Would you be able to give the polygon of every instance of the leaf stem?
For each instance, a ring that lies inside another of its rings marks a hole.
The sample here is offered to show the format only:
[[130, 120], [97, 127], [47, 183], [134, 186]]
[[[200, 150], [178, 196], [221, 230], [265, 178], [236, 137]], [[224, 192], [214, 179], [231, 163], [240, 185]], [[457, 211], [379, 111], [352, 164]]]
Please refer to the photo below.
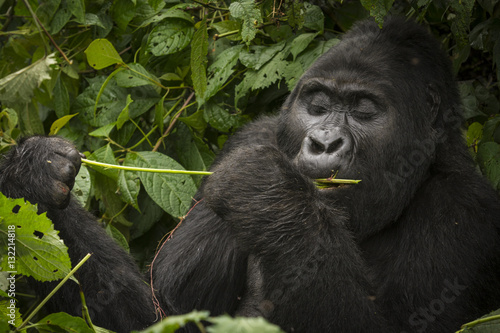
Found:
[[71, 278], [76, 271], [90, 258], [91, 254], [89, 253], [88, 253], [59, 283], [45, 298], [30, 314], [19, 327], [16, 328], [15, 331], [20, 331], [33, 317], [47, 302], [66, 282], [69, 278]]
[[82, 159], [82, 162], [86, 163], [87, 165], [96, 166], [112, 169], [141, 172], [162, 173], [178, 174], [199, 175], [211, 175], [213, 172], [205, 171], [193, 171], [181, 170], [165, 169], [145, 168], [125, 166], [119, 165], [115, 165], [99, 162], [93, 161], [86, 159]]

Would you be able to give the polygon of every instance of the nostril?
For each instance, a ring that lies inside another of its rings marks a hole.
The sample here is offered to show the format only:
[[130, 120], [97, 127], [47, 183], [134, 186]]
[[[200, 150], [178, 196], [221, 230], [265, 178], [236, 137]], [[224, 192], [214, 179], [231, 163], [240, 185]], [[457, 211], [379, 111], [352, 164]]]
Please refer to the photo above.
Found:
[[343, 138], [338, 138], [338, 139], [329, 144], [326, 150], [326, 153], [329, 154], [330, 154], [340, 149], [342, 146], [344, 142]]
[[309, 148], [310, 146], [310, 152], [313, 154], [321, 154], [325, 152], [325, 150], [326, 150], [324, 145], [315, 139], [311, 137], [310, 138], [310, 143]]

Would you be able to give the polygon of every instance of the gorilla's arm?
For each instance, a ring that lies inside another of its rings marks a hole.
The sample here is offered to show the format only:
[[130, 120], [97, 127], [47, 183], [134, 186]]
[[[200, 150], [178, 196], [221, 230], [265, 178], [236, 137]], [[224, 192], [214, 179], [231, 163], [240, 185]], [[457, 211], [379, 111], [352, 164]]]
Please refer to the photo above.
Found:
[[[134, 262], [124, 250], [106, 235], [105, 231], [98, 225], [94, 217], [83, 209], [71, 197], [70, 190], [73, 185], [75, 176], [80, 166], [80, 157], [73, 145], [59, 138], [35, 136], [23, 140], [6, 155], [0, 167], [0, 191], [9, 197], [17, 198], [23, 197], [33, 203], [37, 203], [40, 211], [46, 211], [67, 246], [73, 266], [88, 253], [92, 253], [92, 257], [80, 268], [76, 275], [82, 286], [90, 313], [94, 324], [121, 332], [128, 332], [133, 329], [139, 329], [154, 323], [155, 317], [151, 299], [151, 292], [148, 286], [143, 280]], [[81, 315], [81, 304], [78, 286], [69, 280], [50, 301], [51, 311], [65, 311], [75, 315]], [[45, 294], [51, 291], [56, 283], [36, 283], [36, 291]]]
[[286, 330], [323, 332], [334, 331], [366, 331], [368, 327], [380, 332], [383, 320], [378, 317], [374, 304], [369, 298], [370, 292], [364, 263], [350, 234], [344, 227], [346, 219], [340, 208], [325, 205], [320, 198], [321, 194], [309, 180], [305, 178], [287, 158], [273, 146], [255, 146], [235, 149], [224, 157], [217, 166], [213, 175], [208, 177], [204, 190], [204, 200], [232, 228], [241, 248], [250, 253], [248, 291], [238, 312], [243, 315], [263, 315]]

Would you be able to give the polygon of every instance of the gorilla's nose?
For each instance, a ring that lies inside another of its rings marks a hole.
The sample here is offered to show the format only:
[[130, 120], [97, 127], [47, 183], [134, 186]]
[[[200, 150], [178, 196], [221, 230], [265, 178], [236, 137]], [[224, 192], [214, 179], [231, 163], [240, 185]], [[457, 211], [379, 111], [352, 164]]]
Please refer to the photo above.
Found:
[[336, 153], [337, 154], [342, 154], [347, 152], [351, 150], [351, 143], [348, 135], [344, 135], [343, 131], [339, 128], [332, 129], [317, 129], [311, 132], [306, 139], [308, 142], [308, 149], [310, 154], [315, 155], [328, 154], [328, 155]]

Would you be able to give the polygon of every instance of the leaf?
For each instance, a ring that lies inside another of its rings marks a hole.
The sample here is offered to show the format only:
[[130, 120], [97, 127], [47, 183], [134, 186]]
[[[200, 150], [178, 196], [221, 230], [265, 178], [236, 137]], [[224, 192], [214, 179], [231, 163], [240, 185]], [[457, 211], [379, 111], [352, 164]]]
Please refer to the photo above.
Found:
[[131, 94], [127, 95], [126, 105], [118, 117], [116, 125], [119, 131], [124, 124], [124, 123], [130, 119], [129, 112], [129, 105], [134, 102], [133, 101], [130, 95]]
[[[14, 323], [13, 327], [19, 327], [22, 323], [22, 317], [20, 313], [19, 308], [15, 303], [11, 303], [11, 301], [16, 299], [9, 298], [7, 293], [0, 290], [0, 296], [5, 298], [0, 300], [0, 332], [4, 333], [8, 333], [12, 332], [7, 322], [7, 320]], [[1, 324], [1, 320], [5, 318], [6, 327], [4, 330]], [[9, 282], [5, 278], [5, 283]], [[13, 305], [13, 313], [11, 311]], [[21, 331], [22, 333], [27, 332], [25, 331]], [[8, 285], [3, 285], [6, 287]], [[11, 274], [7, 275], [8, 276]]]
[[38, 332], [68, 332], [89, 333], [93, 333], [94, 331], [90, 329], [85, 320], [79, 317], [75, 317], [63, 312], [58, 313], [54, 313], [47, 316], [40, 320], [36, 325]]
[[31, 204], [23, 199], [11, 199], [6, 197], [0, 193], [0, 243], [3, 249], [7, 249], [10, 243], [8, 239], [14, 239], [16, 255], [14, 262], [8, 258], [8, 253], [4, 252], [0, 266], [3, 271], [15, 271], [19, 274], [32, 277], [39, 281], [51, 281], [64, 278], [71, 271], [71, 263], [67, 252], [67, 248], [59, 237], [51, 221], [47, 218], [45, 213], [37, 215], [37, 206]]
[[293, 56], [293, 57], [294, 62], [297, 56], [297, 55], [304, 51], [311, 42], [318, 34], [319, 33], [306, 33], [298, 36], [294, 39], [290, 48], [290, 52], [291, 52]]
[[205, 93], [205, 100], [208, 100], [216, 94], [222, 87], [230, 76], [234, 71], [233, 69], [236, 65], [238, 61], [239, 55], [244, 45], [238, 45], [232, 47], [225, 50], [219, 54], [214, 62], [209, 66], [208, 70], [208, 74], [207, 89]]
[[149, 72], [141, 65], [137, 63], [127, 64], [127, 69], [121, 71], [114, 76], [118, 86], [123, 87], [135, 87], [147, 85], [151, 85], [159, 90], [158, 91], [162, 89], [158, 85], [160, 80], [154, 75]]
[[60, 118], [53, 122], [51, 126], [49, 135], [56, 135], [62, 127], [63, 128], [69, 121], [69, 120], [78, 115], [79, 114], [74, 114], [72, 115], [68, 115]]
[[495, 189], [500, 190], [500, 145], [495, 142], [487, 142], [479, 145], [477, 153], [477, 157], [478, 163], [483, 173], [491, 182]]
[[256, 332], [263, 333], [283, 333], [283, 331], [276, 325], [267, 322], [264, 318], [260, 317], [251, 317], [247, 318], [243, 317], [239, 317], [233, 318], [228, 315], [224, 315], [214, 318], [210, 318], [207, 320], [213, 324], [206, 328], [207, 332], [212, 333], [222, 333], [226, 332], [239, 333], [252, 333]]
[[394, 0], [361, 0], [362, 6], [369, 11], [371, 16], [374, 17], [380, 28], [382, 28], [385, 16], [387, 15], [389, 11], [392, 7]]
[[130, 252], [130, 248], [126, 238], [125, 237], [117, 228], [110, 224], [107, 224], [105, 230], [108, 235], [109, 236], [114, 239], [114, 241], [120, 245], [126, 252]]
[[147, 50], [156, 56], [168, 55], [179, 51], [188, 46], [194, 33], [194, 28], [192, 24], [184, 20], [176, 19], [165, 21], [156, 26], [150, 33], [147, 44]]
[[194, 311], [183, 315], [173, 316], [169, 316], [161, 321], [139, 332], [140, 333], [172, 333], [176, 332], [180, 328], [186, 326], [186, 324], [191, 322], [198, 323], [204, 320], [208, 319], [209, 311]]
[[191, 76], [199, 108], [205, 101], [205, 94], [207, 87], [207, 78], [206, 71], [207, 61], [206, 57], [208, 52], [208, 39], [207, 26], [205, 21], [203, 21], [194, 35], [191, 44]]
[[320, 7], [307, 3], [306, 6], [306, 12], [304, 16], [304, 27], [321, 32], [322, 34], [324, 27], [324, 15]]
[[90, 136], [105, 138], [108, 138], [111, 132], [115, 126], [116, 124], [116, 122], [109, 124], [101, 127], [89, 133]]
[[[140, 184], [139, 177], [136, 172], [133, 172], [120, 170], [118, 177], [118, 188], [121, 198], [127, 203], [131, 205], [136, 209], [139, 210], [138, 199], [140, 188]], [[124, 166], [134, 166], [132, 161], [130, 163], [129, 153], [125, 159], [123, 163]]]
[[224, 37], [232, 41], [238, 41], [242, 39], [240, 28], [240, 24], [235, 20], [225, 20], [220, 22], [212, 23], [212, 25], [217, 31], [219, 35], [220, 35], [228, 33], [231, 33]]
[[120, 0], [118, 1], [114, 1], [111, 10], [111, 14], [113, 19], [116, 24], [121, 30], [125, 30], [130, 21], [134, 18], [135, 14], [135, 1], [127, 0]]
[[55, 65], [57, 62], [54, 54], [52, 54], [39, 60], [24, 68], [1, 79], [0, 80], [0, 102], [7, 104], [23, 102], [30, 102], [33, 96], [35, 88], [39, 87], [42, 82], [51, 78], [50, 73], [51, 69], [50, 65]]
[[233, 2], [229, 5], [230, 14], [235, 18], [242, 20], [242, 26], [241, 33], [242, 39], [248, 46], [255, 37], [257, 32], [257, 25], [262, 22], [262, 18], [260, 10], [257, 6], [254, 0], [240, 0]]
[[[269, 46], [251, 46], [248, 51], [246, 50], [242, 50], [239, 55], [239, 59], [245, 67], [253, 69], [258, 70], [265, 64], [269, 61], [278, 53], [283, 50], [285, 46], [285, 42], [284, 41], [275, 45]], [[287, 55], [281, 53], [281, 58], [285, 58]]]
[[112, 44], [106, 39], [96, 39], [89, 45], [85, 51], [89, 65], [95, 69], [99, 70], [115, 64], [124, 64], [122, 59]]
[[[138, 173], [146, 191], [153, 200], [168, 213], [174, 217], [181, 217], [187, 212], [191, 204], [191, 200], [196, 191], [196, 187], [192, 179], [189, 175], [167, 174], [141, 172]], [[173, 159], [161, 153], [144, 151], [133, 154], [129, 154], [130, 163], [138, 167], [154, 168], [158, 169], [161, 168], [183, 170], [185, 169]]]
[[[117, 165], [114, 155], [114, 153], [109, 144], [100, 148], [88, 157], [89, 160], [91, 160], [104, 163]], [[114, 169], [97, 166], [92, 166], [93, 169], [106, 176], [116, 181], [118, 178], [118, 170]]]
[[456, 333], [462, 332], [473, 333], [496, 333], [500, 331], [500, 309], [492, 312], [482, 317], [477, 320], [463, 325], [461, 330]]
[[72, 15], [72, 14], [68, 7], [67, 3], [68, 2], [63, 0], [60, 9], [57, 11], [52, 20], [50, 30], [52, 34], [57, 34], [69, 21]]
[[194, 24], [194, 22], [192, 18], [189, 14], [185, 12], [180, 9], [175, 8], [171, 8], [171, 9], [162, 12], [158, 14], [156, 14], [150, 18], [142, 22], [141, 26], [139, 27], [145, 27], [153, 23], [161, 22], [162, 21], [167, 18], [175, 18], [184, 20], [193, 24]]
[[205, 109], [204, 116], [206, 121], [210, 123], [211, 126], [218, 130], [222, 132], [229, 132], [233, 129], [238, 127], [242, 125], [245, 121], [240, 115], [236, 114], [232, 114], [227, 111], [221, 107], [218, 103], [209, 102], [205, 105]]
[[70, 108], [69, 95], [65, 84], [60, 75], [58, 75], [54, 89], [54, 98], [53, 96], [54, 104], [54, 109], [58, 118], [60, 118], [70, 113]]
[[72, 190], [73, 195], [80, 203], [84, 207], [86, 207], [88, 201], [90, 196], [91, 185], [91, 181], [89, 172], [86, 166], [82, 165], [79, 172], [75, 178], [75, 182], [74, 186]]
[[85, 5], [84, 0], [66, 0], [68, 3], [68, 8], [69, 6], [71, 12], [79, 23], [85, 24]]

